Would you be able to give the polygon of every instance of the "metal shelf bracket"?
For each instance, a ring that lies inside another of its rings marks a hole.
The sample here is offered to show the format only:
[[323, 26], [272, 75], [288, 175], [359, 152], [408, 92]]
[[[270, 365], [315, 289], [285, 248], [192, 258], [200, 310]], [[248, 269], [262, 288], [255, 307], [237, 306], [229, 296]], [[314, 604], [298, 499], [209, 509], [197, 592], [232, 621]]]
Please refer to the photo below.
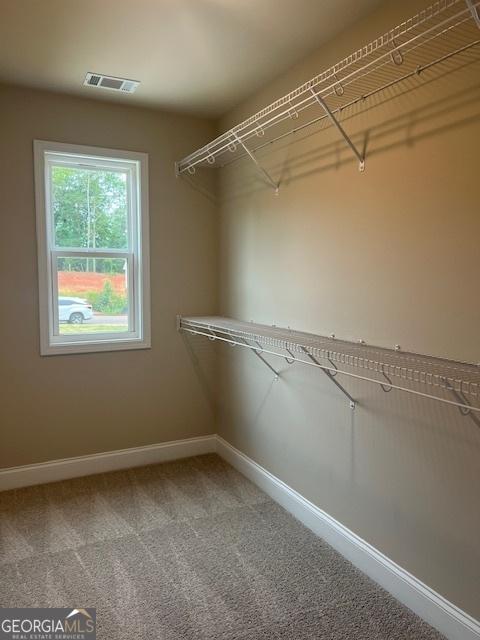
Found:
[[249, 344], [244, 338], [239, 338], [246, 346], [250, 348], [257, 357], [272, 371], [275, 376], [275, 381], [279, 379], [279, 372], [275, 370], [265, 358], [261, 355], [263, 350], [262, 348], [256, 349]]
[[245, 151], [254, 163], [256, 166], [258, 171], [275, 191], [275, 195], [278, 195], [279, 191], [279, 184], [274, 181], [268, 173], [260, 164], [254, 154], [248, 148], [242, 139], [238, 137], [237, 133], [232, 133], [235, 140]]
[[450, 384], [445, 379], [446, 388], [456, 400], [465, 406], [460, 406], [459, 405], [458, 409], [461, 415], [465, 417], [469, 416], [476, 425], [480, 428], [480, 420], [477, 415], [474, 414], [470, 408], [464, 408], [466, 406], [470, 406], [470, 402], [468, 400], [462, 392], [458, 391]]
[[383, 365], [381, 369], [382, 369], [382, 373], [383, 377], [387, 380], [388, 384], [389, 385], [381, 384], [380, 385], [381, 389], [386, 393], [391, 392], [393, 387], [392, 385], [393, 385], [392, 381], [389, 376], [385, 373], [385, 366]]
[[475, 0], [466, 0], [466, 3], [478, 28], [480, 28], [480, 18], [479, 9], [476, 5], [474, 1]]
[[347, 144], [353, 152], [357, 158], [359, 162], [359, 171], [362, 172], [365, 170], [365, 159], [363, 154], [359, 151], [345, 131], [322, 97], [312, 88], [311, 92], [314, 97], [323, 109], [328, 117], [337, 129], [344, 139]]
[[308, 349], [302, 346], [301, 348], [311, 361], [315, 364], [320, 367], [325, 374], [342, 392], [349, 400], [350, 409], [355, 410], [356, 406], [356, 401], [334, 377], [337, 374], [332, 374], [329, 370], [324, 368], [319, 362], [308, 350]]

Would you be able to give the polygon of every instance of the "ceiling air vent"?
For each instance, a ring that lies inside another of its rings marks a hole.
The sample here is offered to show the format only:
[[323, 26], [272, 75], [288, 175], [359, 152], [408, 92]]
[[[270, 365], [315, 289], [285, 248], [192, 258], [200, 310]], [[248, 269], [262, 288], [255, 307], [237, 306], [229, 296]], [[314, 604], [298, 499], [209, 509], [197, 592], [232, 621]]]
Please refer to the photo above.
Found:
[[115, 91], [127, 93], [134, 93], [140, 83], [139, 81], [138, 81], [115, 77], [89, 72], [87, 73], [84, 81], [84, 85]]

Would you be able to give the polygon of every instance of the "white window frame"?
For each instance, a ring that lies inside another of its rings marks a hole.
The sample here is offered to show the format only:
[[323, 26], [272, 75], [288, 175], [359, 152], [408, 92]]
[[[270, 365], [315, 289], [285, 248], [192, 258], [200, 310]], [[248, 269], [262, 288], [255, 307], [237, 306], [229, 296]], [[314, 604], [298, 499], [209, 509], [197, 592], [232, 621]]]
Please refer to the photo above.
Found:
[[[68, 354], [150, 348], [151, 344], [150, 325], [150, 289], [148, 181], [148, 154], [87, 146], [34, 140], [34, 159], [38, 262], [40, 327], [40, 355]], [[130, 202], [128, 238], [128, 250], [67, 248], [55, 246], [54, 223], [50, 205], [51, 193], [50, 166], [64, 164], [71, 166], [88, 165], [126, 171]], [[106, 258], [124, 258], [128, 266], [129, 326], [127, 332], [69, 335], [59, 335], [57, 265], [59, 257]]]

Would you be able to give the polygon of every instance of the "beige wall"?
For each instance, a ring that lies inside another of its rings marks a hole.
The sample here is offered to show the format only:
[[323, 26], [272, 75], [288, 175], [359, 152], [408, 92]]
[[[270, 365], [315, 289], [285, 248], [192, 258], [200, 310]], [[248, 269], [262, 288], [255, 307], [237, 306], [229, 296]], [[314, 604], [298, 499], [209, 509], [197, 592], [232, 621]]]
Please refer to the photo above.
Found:
[[[2, 231], [0, 239], [1, 334], [0, 468], [210, 433], [215, 430], [211, 383], [215, 368], [209, 341], [191, 340], [197, 360], [175, 332], [175, 314], [216, 313], [218, 272], [221, 312], [238, 318], [363, 339], [369, 342], [480, 362], [478, 282], [478, 142], [480, 138], [478, 64], [428, 82], [423, 89], [392, 93], [349, 115], [345, 125], [361, 144], [368, 133], [367, 169], [361, 176], [332, 129], [263, 152], [261, 159], [282, 185], [278, 199], [257, 180], [250, 164], [242, 160], [221, 174], [220, 235], [215, 205], [203, 192], [173, 178], [173, 161], [208, 140], [214, 131], [207, 121], [3, 86], [0, 95], [0, 181]], [[347, 388], [360, 402], [353, 414], [342, 396], [318, 371], [280, 363], [282, 379], [274, 383], [268, 370], [250, 354], [236, 349], [221, 349], [219, 433], [322, 508], [463, 609], [480, 619], [479, 495], [480, 430], [453, 408], [398, 393], [385, 394], [367, 383], [346, 381]], [[152, 308], [152, 350], [40, 358], [39, 345], [32, 142], [35, 138], [148, 152], [150, 160]], [[370, 19], [349, 30], [231, 113], [221, 124], [225, 128], [318, 72], [424, 5], [416, 0], [399, 3], [390, 0]]]
[[[0, 214], [1, 218], [0, 249], [1, 334], [0, 468], [208, 434], [214, 432], [214, 419], [208, 394], [196, 376], [188, 351], [175, 329], [176, 313], [209, 313], [216, 308], [216, 268], [217, 234], [216, 211], [211, 201], [174, 176], [173, 161], [208, 140], [214, 130], [210, 122], [153, 111], [3, 86], [0, 90]], [[38, 301], [32, 145], [34, 138], [139, 151], [149, 153], [152, 322], [152, 350], [44, 357], [39, 356]]]
[[[348, 338], [363, 338], [366, 342], [479, 362], [480, 303], [478, 295], [480, 218], [478, 200], [478, 158], [480, 135], [479, 55], [476, 63], [450, 74], [453, 62], [433, 74], [426, 74], [422, 90], [413, 80], [344, 115], [345, 126], [360, 146], [368, 136], [366, 172], [362, 175], [332, 128], [315, 135], [285, 141], [258, 156], [281, 186], [278, 198], [256, 178], [252, 164], [244, 159], [223, 170], [221, 181], [221, 310], [224, 315]], [[219, 434], [437, 591], [480, 619], [479, 479], [480, 459], [480, 429], [453, 408], [397, 392], [386, 394], [372, 384], [345, 380], [345, 385], [360, 404], [352, 414], [344, 397], [317, 370], [276, 361], [284, 375], [275, 383], [268, 369], [248, 352], [226, 348], [222, 349]], [[223, 130], [283, 94], [425, 5], [421, 2], [390, 3], [276, 81], [223, 120]]]

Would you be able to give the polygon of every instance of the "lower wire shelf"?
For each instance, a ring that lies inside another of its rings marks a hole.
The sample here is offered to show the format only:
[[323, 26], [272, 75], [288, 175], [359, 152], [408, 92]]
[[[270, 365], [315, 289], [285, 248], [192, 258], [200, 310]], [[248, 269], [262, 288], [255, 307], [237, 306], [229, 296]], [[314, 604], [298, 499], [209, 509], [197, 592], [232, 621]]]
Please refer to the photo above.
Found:
[[264, 356], [268, 354], [284, 358], [290, 364], [296, 362], [320, 368], [349, 399], [351, 408], [355, 408], [356, 402], [337, 379], [338, 374], [378, 384], [386, 394], [395, 389], [456, 406], [464, 416], [470, 416], [480, 427], [480, 366], [475, 364], [384, 348], [272, 326], [238, 321], [221, 317], [177, 317], [177, 326], [179, 331], [251, 349], [272, 371], [278, 378], [279, 374]]

